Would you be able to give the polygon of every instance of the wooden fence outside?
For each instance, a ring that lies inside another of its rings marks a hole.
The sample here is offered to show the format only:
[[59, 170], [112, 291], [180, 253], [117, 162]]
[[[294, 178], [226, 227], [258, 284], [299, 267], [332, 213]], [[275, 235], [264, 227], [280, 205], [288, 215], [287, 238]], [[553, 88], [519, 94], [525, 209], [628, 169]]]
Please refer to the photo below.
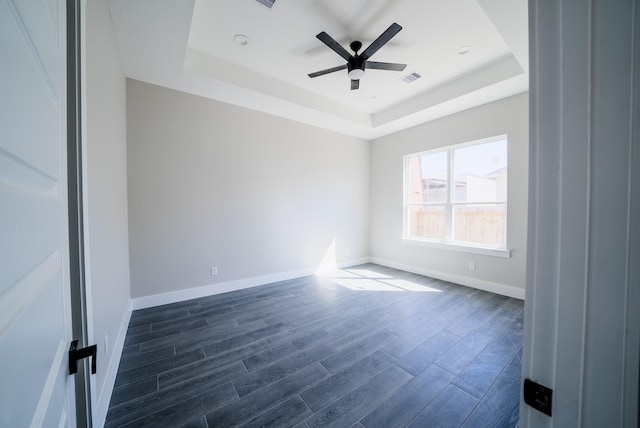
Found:
[[[454, 241], [478, 243], [488, 245], [504, 245], [506, 241], [506, 224], [505, 219], [506, 213], [502, 210], [496, 212], [495, 208], [482, 206], [474, 207], [467, 207], [463, 210], [457, 210], [454, 216], [453, 234]], [[414, 212], [409, 220], [410, 230], [410, 235], [420, 237], [439, 239], [444, 239], [446, 227], [446, 214], [441, 211], [430, 211], [422, 209]]]

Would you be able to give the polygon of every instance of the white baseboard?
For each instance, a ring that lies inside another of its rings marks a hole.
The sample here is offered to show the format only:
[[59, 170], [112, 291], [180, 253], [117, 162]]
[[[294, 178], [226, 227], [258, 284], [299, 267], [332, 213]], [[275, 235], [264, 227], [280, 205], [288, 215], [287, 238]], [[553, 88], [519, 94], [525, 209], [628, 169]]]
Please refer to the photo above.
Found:
[[97, 405], [93, 406], [92, 415], [93, 413], [93, 425], [96, 427], [103, 427], [105, 423], [112, 393], [114, 388], [115, 382], [124, 345], [127, 331], [133, 308], [132, 301], [130, 300], [122, 320], [107, 369], [105, 379], [97, 401]]
[[466, 276], [452, 274], [400, 263], [394, 261], [372, 257], [370, 262], [377, 264], [409, 272], [450, 282], [502, 295], [519, 299], [524, 301], [525, 295], [525, 290], [521, 288], [494, 282], [479, 279]]
[[132, 309], [135, 310], [158, 306], [213, 295], [245, 289], [249, 288], [312, 275], [325, 271], [355, 266], [369, 262], [370, 258], [361, 258], [333, 264], [321, 266], [317, 268], [313, 268], [277, 273], [214, 284], [147, 296], [139, 297], [132, 299]]

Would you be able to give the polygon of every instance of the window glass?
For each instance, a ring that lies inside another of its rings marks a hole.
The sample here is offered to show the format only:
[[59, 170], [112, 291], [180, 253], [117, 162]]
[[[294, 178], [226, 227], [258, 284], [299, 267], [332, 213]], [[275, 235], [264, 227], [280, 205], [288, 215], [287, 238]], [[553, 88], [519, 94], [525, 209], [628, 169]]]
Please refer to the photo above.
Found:
[[507, 156], [507, 142], [503, 140], [453, 149], [453, 160], [455, 180], [454, 202], [496, 202], [506, 200]]
[[415, 157], [412, 170], [412, 174], [416, 177], [414, 193], [419, 196], [416, 197], [417, 201], [428, 202], [442, 203], [447, 201], [448, 193], [448, 161], [446, 152], [427, 154]]
[[405, 216], [404, 235], [409, 238], [429, 241], [448, 242], [460, 245], [490, 248], [506, 249], [507, 201], [508, 176], [507, 161], [507, 140], [505, 135], [481, 141], [444, 148], [405, 156]]
[[446, 228], [446, 207], [443, 205], [426, 205], [424, 206], [411, 206], [409, 209], [409, 217], [408, 221], [410, 226], [410, 235], [416, 237], [436, 239], [444, 239]]
[[453, 219], [453, 241], [481, 244], [493, 246], [504, 246], [506, 239], [505, 221], [506, 215], [506, 208], [504, 204], [465, 204], [454, 206]]

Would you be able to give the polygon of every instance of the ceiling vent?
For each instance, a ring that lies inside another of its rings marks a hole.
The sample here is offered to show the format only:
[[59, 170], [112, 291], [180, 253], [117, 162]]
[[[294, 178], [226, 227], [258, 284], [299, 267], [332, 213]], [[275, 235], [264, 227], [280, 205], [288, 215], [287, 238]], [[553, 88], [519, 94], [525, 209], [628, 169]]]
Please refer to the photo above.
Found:
[[275, 2], [275, 0], [257, 0], [257, 2], [269, 8], [271, 8]]
[[412, 73], [402, 78], [401, 80], [406, 83], [411, 83], [417, 80], [422, 77], [421, 75], [415, 72]]

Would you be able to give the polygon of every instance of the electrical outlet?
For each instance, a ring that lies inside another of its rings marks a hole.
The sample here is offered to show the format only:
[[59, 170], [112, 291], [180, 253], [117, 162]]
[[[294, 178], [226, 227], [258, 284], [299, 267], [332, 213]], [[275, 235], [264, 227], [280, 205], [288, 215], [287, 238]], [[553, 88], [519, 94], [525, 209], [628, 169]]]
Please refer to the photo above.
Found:
[[107, 333], [104, 338], [104, 355], [107, 356], [108, 356], [109, 340], [109, 336]]
[[469, 262], [468, 268], [470, 269], [468, 270], [474, 271], [476, 268], [476, 266], [474, 262]]
[[218, 268], [216, 267], [211, 267], [211, 276], [216, 276], [218, 273]]

